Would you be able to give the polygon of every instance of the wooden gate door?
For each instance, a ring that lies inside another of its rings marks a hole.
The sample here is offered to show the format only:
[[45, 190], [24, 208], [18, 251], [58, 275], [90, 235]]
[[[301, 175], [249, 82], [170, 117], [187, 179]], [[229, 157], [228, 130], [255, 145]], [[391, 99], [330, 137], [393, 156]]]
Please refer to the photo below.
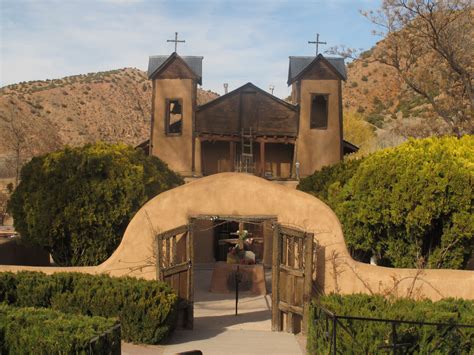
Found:
[[313, 233], [308, 233], [283, 226], [274, 222], [273, 243], [272, 286], [272, 330], [296, 333], [300, 331], [306, 333], [307, 329], [309, 312], [309, 304], [311, 300], [313, 266], [314, 260]]
[[156, 265], [157, 279], [166, 282], [174, 289], [177, 294], [179, 299], [178, 312], [178, 327], [193, 328], [193, 303], [194, 299], [193, 290], [193, 235], [192, 224], [181, 226], [177, 228], [161, 233], [156, 236]]

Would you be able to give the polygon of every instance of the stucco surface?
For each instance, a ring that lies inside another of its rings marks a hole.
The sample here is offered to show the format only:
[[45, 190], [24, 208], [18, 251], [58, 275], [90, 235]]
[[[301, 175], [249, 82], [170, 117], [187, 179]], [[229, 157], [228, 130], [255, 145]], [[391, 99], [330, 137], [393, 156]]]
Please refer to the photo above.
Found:
[[[196, 89], [193, 79], [156, 79], [154, 82], [154, 101], [152, 107], [154, 117], [152, 137], [152, 154], [159, 157], [168, 164], [171, 169], [185, 176], [192, 176], [192, 149], [193, 131], [192, 122], [194, 101]], [[166, 109], [165, 105], [166, 99], [182, 99], [183, 108], [182, 135], [167, 136], [165, 132], [165, 121]]]
[[[341, 160], [341, 147], [340, 108], [339, 103], [341, 99], [339, 95], [339, 86], [340, 84], [338, 80], [302, 80], [300, 86], [300, 114], [299, 133], [297, 141], [297, 155], [296, 160], [300, 162], [300, 176], [304, 177], [313, 174], [315, 170], [319, 170], [324, 166], [333, 164]], [[312, 94], [328, 94], [328, 125], [326, 129], [310, 129], [311, 106]]]
[[156, 277], [153, 250], [153, 235], [187, 223], [189, 216], [196, 215], [261, 215], [276, 216], [280, 223], [313, 233], [318, 246], [317, 259], [317, 266], [314, 278], [319, 290], [326, 293], [334, 291], [346, 294], [358, 292], [392, 294], [399, 296], [424, 297], [435, 299], [446, 297], [454, 297], [474, 299], [474, 272], [459, 270], [425, 270], [386, 268], [360, 263], [352, 260], [347, 250], [339, 221], [331, 209], [321, 201], [310, 195], [251, 175], [235, 173], [222, 173], [199, 179], [159, 195], [144, 205], [131, 221], [118, 248], [108, 260], [97, 267], [77, 268], [42, 268], [10, 266], [1, 266], [0, 271], [25, 269], [51, 272], [68, 270], [92, 273], [107, 273], [118, 276], [129, 275], [151, 279]]

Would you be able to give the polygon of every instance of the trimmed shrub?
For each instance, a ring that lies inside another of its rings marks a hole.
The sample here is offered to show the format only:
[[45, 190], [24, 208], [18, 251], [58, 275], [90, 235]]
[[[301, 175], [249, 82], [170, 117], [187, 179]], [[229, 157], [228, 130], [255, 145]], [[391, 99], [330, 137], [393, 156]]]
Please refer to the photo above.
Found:
[[[100, 354], [120, 354], [120, 330], [103, 334], [117, 324], [117, 319], [98, 317], [90, 317], [79, 315], [68, 315], [61, 312], [49, 309], [39, 309], [30, 307], [20, 308], [0, 304], [0, 353], [5, 354], [89, 354], [90, 352]], [[91, 340], [100, 336], [100, 338], [91, 343]]]
[[[321, 297], [318, 303], [314, 302], [311, 307], [311, 313], [308, 332], [307, 350], [311, 354], [324, 354], [329, 353], [332, 330], [332, 323], [326, 324], [325, 317], [320, 316], [320, 305], [338, 316], [350, 316], [424, 322], [430, 322], [454, 324], [474, 324], [474, 301], [447, 299], [436, 302], [427, 300], [417, 301], [406, 299], [388, 300], [380, 296], [372, 296], [359, 294], [340, 296], [335, 294]], [[408, 324], [401, 324], [396, 327], [398, 343], [407, 343], [412, 344], [405, 349], [404, 353], [413, 354], [449, 354], [454, 353], [470, 354], [474, 349], [474, 328], [463, 328], [462, 333], [448, 327], [436, 326], [419, 326]], [[338, 353], [347, 354], [375, 354], [383, 351], [378, 347], [391, 344], [391, 323], [339, 319], [340, 324], [337, 328], [337, 335], [336, 339]], [[353, 337], [349, 336], [347, 331], [352, 333]], [[329, 333], [326, 326], [330, 326]]]
[[355, 159], [351, 160], [345, 160], [333, 165], [324, 167], [319, 171], [317, 171], [312, 175], [301, 179], [297, 187], [300, 190], [313, 195], [328, 204], [333, 208], [337, 207], [333, 203], [333, 201], [329, 197], [330, 193], [343, 187], [352, 177], [354, 175], [363, 159]]
[[138, 279], [126, 277], [122, 278], [116, 278], [105, 275], [91, 275], [76, 273], [58, 273], [51, 275], [35, 272], [20, 272], [16, 274], [6, 272], [0, 274], [0, 301], [20, 307], [45, 307], [64, 312], [91, 316], [118, 317], [122, 326], [122, 340], [142, 343], [157, 344], [167, 336], [175, 326], [177, 311], [177, 296], [167, 284], [161, 282]]
[[367, 262], [371, 255], [377, 256], [380, 265], [397, 267], [464, 268], [474, 249], [474, 216], [473, 209], [474, 191], [473, 187], [474, 175], [474, 136], [465, 136], [459, 139], [454, 137], [432, 138], [417, 140], [411, 140], [397, 147], [379, 151], [364, 158], [357, 166], [341, 164], [314, 174], [300, 184], [300, 189], [312, 193], [326, 201], [335, 211], [343, 226], [345, 240], [354, 258]]
[[70, 266], [96, 265], [106, 260], [117, 247], [131, 218], [147, 200], [160, 193], [183, 183], [182, 178], [167, 168], [167, 165], [155, 157], [146, 156], [142, 151], [122, 144], [96, 143], [77, 148], [68, 148], [39, 157], [34, 158], [22, 168], [20, 184], [12, 194], [9, 204], [9, 209], [13, 215], [15, 228], [21, 235], [23, 241], [42, 247], [49, 251], [58, 265]]

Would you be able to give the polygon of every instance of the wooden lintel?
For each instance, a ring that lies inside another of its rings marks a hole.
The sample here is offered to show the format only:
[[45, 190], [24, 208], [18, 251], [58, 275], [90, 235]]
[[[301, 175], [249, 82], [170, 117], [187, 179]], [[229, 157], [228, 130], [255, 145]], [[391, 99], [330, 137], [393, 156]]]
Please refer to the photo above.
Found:
[[273, 215], [190, 215], [189, 218], [196, 220], [217, 220], [236, 221], [251, 222], [266, 221], [268, 220], [273, 221], [277, 221], [277, 216]]
[[[217, 133], [200, 133], [197, 135], [201, 141], [221, 141], [238, 142], [242, 141], [240, 135]], [[263, 142], [268, 143], [282, 143], [287, 144], [289, 143], [294, 144], [296, 140], [296, 137], [288, 136], [287, 135], [283, 136], [276, 136], [260, 135], [256, 135], [253, 140], [257, 143]]]

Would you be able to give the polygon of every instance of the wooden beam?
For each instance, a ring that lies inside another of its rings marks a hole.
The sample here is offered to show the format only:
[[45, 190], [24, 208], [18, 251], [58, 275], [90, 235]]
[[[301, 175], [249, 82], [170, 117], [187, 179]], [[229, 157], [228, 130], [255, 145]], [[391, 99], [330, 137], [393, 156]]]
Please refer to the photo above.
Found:
[[288, 304], [287, 302], [281, 301], [279, 303], [279, 310], [285, 312], [291, 313], [295, 313], [299, 315], [303, 315], [303, 307], [292, 305]]
[[[240, 142], [241, 138], [239, 136], [232, 134], [207, 133], [206, 133], [200, 133], [198, 138], [202, 141], [221, 141]], [[259, 143], [261, 142], [270, 143], [294, 144], [296, 141], [296, 137], [290, 137], [286, 135], [284, 136], [274, 136], [270, 137], [262, 136], [258, 136], [254, 138], [254, 142]]]
[[304, 272], [301, 270], [296, 269], [289, 266], [284, 265], [280, 265], [280, 269], [286, 272], [287, 272], [288, 275], [290, 275], [298, 277], [302, 277], [304, 276]]
[[175, 265], [178, 264], [177, 255], [177, 245], [176, 236], [173, 236], [171, 239], [172, 243], [171, 248], [172, 246], [172, 256], [171, 265]]
[[[287, 275], [286, 281], [287, 295], [287, 300], [288, 304], [293, 306], [294, 308], [295, 298], [295, 276], [293, 275]], [[294, 325], [293, 312], [294, 311], [290, 310], [287, 313], [287, 317], [286, 330], [287, 332], [292, 333], [294, 332]], [[281, 302], [280, 305], [281, 307]]]
[[191, 221], [188, 226], [188, 233], [186, 237], [186, 255], [188, 259], [186, 262], [188, 263], [187, 280], [187, 294], [188, 308], [186, 314], [186, 329], [193, 329], [194, 319], [194, 262], [194, 225], [195, 227], [194, 221]]
[[163, 269], [162, 271], [163, 275], [165, 278], [172, 275], [188, 271], [189, 265], [187, 261], [182, 263], [181, 263], [171, 267]]
[[174, 236], [169, 237], [171, 238], [166, 238], [165, 241], [165, 266], [168, 267], [171, 265], [170, 241], [170, 239], [174, 237]]
[[200, 220], [209, 220], [214, 219], [230, 221], [234, 221], [255, 222], [264, 221], [268, 220], [275, 221], [277, 220], [277, 216], [273, 215], [244, 215], [246, 216], [240, 215], [189, 215], [189, 218]]
[[168, 239], [172, 237], [177, 235], [182, 234], [188, 231], [188, 225], [184, 225], [170, 230], [163, 233], [158, 234], [158, 236], [157, 236], [159, 240], [163, 240]]
[[279, 223], [273, 223], [273, 246], [272, 255], [273, 259], [272, 266], [272, 331], [281, 331], [282, 327], [281, 312], [279, 307], [280, 299], [280, 270], [279, 266], [281, 262], [281, 240], [279, 227]]
[[260, 174], [263, 178], [265, 174], [265, 141], [260, 141], [260, 170], [261, 170]]
[[230, 148], [230, 159], [231, 169], [230, 169], [232, 172], [235, 171], [235, 161], [236, 145], [235, 141], [231, 141], [229, 142]]
[[313, 247], [314, 233], [306, 233], [304, 244], [304, 267], [303, 306], [304, 308], [302, 326], [302, 333], [307, 334], [309, 318], [311, 297], [312, 288], [312, 284], [313, 278], [312, 279], [313, 263], [315, 262], [313, 259]]
[[282, 226], [281, 227], [281, 233], [285, 235], [292, 236], [292, 237], [303, 238], [305, 237], [305, 232], [301, 231], [295, 229]]

